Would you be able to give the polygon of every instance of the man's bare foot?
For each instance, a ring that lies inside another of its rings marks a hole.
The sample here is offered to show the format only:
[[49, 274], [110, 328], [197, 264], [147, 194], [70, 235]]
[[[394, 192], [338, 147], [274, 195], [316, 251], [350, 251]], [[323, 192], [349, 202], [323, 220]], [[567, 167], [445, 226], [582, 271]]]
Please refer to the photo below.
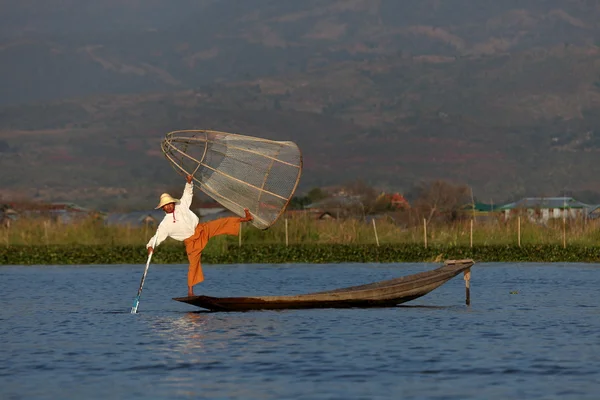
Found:
[[247, 208], [244, 209], [245, 215], [245, 217], [240, 218], [240, 222], [248, 222], [253, 220], [254, 219]]
[[193, 292], [193, 288], [192, 287], [188, 287], [188, 297], [190, 297], [195, 296]]

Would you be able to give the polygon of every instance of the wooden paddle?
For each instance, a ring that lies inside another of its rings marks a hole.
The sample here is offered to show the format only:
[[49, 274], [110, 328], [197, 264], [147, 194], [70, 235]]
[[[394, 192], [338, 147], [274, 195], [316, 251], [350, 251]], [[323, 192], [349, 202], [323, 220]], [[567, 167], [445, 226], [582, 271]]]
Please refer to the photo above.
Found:
[[147, 262], [145, 268], [136, 297], [134, 300], [133, 305], [131, 309], [131, 313], [133, 314], [137, 313], [137, 311], [143, 287], [144, 282], [146, 277], [149, 266], [156, 244], [158, 236], [158, 230], [155, 235], [155, 236], [152, 248], [153, 250], [148, 256]]

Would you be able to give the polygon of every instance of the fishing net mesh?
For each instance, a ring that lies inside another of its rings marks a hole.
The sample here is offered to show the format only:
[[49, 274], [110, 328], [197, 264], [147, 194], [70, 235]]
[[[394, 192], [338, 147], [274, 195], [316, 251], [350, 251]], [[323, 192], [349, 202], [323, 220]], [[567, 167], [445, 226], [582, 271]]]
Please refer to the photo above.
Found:
[[297, 144], [287, 141], [275, 141], [242, 135], [206, 130], [187, 130], [168, 133], [161, 144], [163, 153], [177, 171], [183, 175], [192, 175], [199, 184], [202, 191], [228, 209], [242, 217], [244, 208], [248, 208], [255, 219], [250, 223], [260, 229], [265, 229], [273, 225], [289, 203], [299, 182], [302, 168], [302, 156]]

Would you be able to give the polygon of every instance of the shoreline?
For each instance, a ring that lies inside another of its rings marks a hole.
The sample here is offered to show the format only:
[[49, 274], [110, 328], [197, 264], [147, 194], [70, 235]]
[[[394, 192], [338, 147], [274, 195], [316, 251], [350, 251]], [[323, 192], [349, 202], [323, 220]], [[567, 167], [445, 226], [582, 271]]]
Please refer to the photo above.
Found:
[[[379, 262], [383, 263], [404, 262], [441, 262], [451, 259], [472, 259], [476, 262], [577, 262], [591, 263], [600, 262], [600, 247], [571, 245], [565, 248], [561, 245], [503, 245], [467, 246], [448, 246], [438, 245], [425, 247], [419, 244], [394, 244], [378, 246], [370, 244], [360, 245], [345, 245], [341, 244], [317, 245], [246, 244], [240, 247], [232, 245], [206, 249], [202, 256], [202, 263], [207, 264], [250, 264], [254, 263], [269, 264], [308, 263], [312, 264], [353, 262], [366, 263]], [[36, 246], [17, 245], [13, 246], [0, 246], [0, 265], [65, 265], [98, 264], [139, 264], [146, 262], [147, 254], [145, 246], [129, 245], [125, 246], [87, 245], [42, 245]], [[152, 262], [156, 264], [184, 264], [188, 262], [184, 247], [175, 245], [166, 245], [157, 249], [153, 256]]]

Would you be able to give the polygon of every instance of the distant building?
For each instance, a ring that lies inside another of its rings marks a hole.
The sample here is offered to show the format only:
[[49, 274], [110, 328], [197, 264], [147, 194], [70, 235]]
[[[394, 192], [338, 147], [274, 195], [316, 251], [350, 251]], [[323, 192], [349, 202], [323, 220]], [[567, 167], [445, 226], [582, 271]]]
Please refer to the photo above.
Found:
[[146, 227], [151, 228], [156, 228], [165, 215], [165, 211], [158, 209], [160, 210], [137, 211], [122, 213], [110, 213], [105, 217], [104, 221], [106, 225], [113, 226]]
[[85, 208], [73, 203], [52, 203], [47, 206], [47, 211], [52, 219], [57, 222], [68, 223], [79, 221], [90, 217], [97, 214], [96, 212], [87, 208]]
[[324, 213], [320, 213], [316, 214], [316, 219], [319, 220], [334, 220], [337, 218], [334, 216], [329, 212], [322, 212]]
[[329, 211], [333, 215], [340, 214], [340, 210], [343, 213], [356, 208], [361, 210], [365, 207], [359, 196], [354, 196], [339, 194], [338, 195], [326, 198], [313, 203], [309, 204], [304, 207], [307, 210], [315, 212], [322, 212]]
[[587, 204], [578, 201], [570, 197], [528, 197], [513, 203], [507, 204], [498, 208], [498, 210], [504, 213], [505, 219], [518, 215], [525, 216], [532, 221], [541, 222], [546, 222], [551, 219], [562, 218], [585, 218], [593, 207]]
[[600, 218], [600, 205], [594, 205], [593, 207], [592, 205], [587, 215], [588, 218], [591, 219], [596, 219]]
[[238, 215], [227, 209], [223, 209], [223, 211], [214, 213], [207, 214], [199, 217], [200, 219], [200, 223], [203, 223], [221, 218], [232, 217], [239, 217]]
[[22, 218], [45, 218], [56, 222], [65, 223], [70, 223], [79, 221], [90, 218], [102, 218], [103, 214], [95, 210], [85, 208], [73, 203], [56, 202], [54, 203], [14, 203], [12, 212], [14, 216], [13, 219]]
[[215, 202], [207, 202], [209, 203], [204, 203], [195, 209], [195, 213], [201, 218], [222, 213], [227, 211], [227, 209], [219, 203]]
[[465, 204], [461, 209], [464, 216], [468, 218], [474, 218], [475, 220], [484, 221], [496, 218], [501, 210], [499, 205], [490, 204], [479, 202]]
[[194, 210], [199, 217], [201, 223], [210, 221], [215, 220], [221, 218], [238, 216], [236, 214], [226, 208], [218, 202], [208, 202], [202, 204]]

